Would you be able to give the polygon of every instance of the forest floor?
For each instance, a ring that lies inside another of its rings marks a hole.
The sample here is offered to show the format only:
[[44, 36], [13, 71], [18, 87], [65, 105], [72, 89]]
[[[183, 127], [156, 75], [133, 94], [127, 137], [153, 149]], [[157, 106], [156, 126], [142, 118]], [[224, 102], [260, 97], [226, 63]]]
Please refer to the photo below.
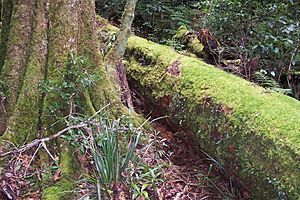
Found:
[[[215, 160], [198, 147], [193, 134], [183, 129], [170, 124], [166, 118], [162, 117], [152, 120], [156, 122], [151, 123], [153, 130], [146, 133], [144, 138], [137, 147], [136, 152], [138, 159], [129, 165], [130, 171], [126, 174], [122, 174], [126, 179], [126, 184], [114, 186], [110, 195], [111, 199], [120, 200], [131, 199], [144, 200], [148, 199], [155, 200], [198, 200], [229, 199], [233, 200], [238, 199], [247, 199], [248, 192], [240, 188], [230, 177], [223, 167]], [[38, 183], [47, 176], [50, 181], [54, 183], [60, 180], [61, 173], [59, 165], [55, 161], [55, 159], [59, 160], [59, 156], [56, 150], [51, 148], [54, 159], [47, 168], [43, 168], [39, 160], [38, 148], [37, 148], [15, 156], [10, 160], [5, 169], [1, 169], [3, 175], [0, 179], [0, 187], [2, 187], [0, 197], [1, 200], [13, 200], [17, 199], [28, 200], [37, 200], [42, 199], [42, 190]], [[94, 183], [87, 180], [92, 178], [91, 172], [95, 171], [92, 155], [86, 154], [82, 155], [79, 150], [75, 150], [75, 154], [83, 170], [83, 175], [80, 176], [74, 190], [70, 192], [78, 197], [72, 199], [84, 200], [91, 199], [97, 199], [97, 189]], [[142, 106], [146, 104], [145, 100], [140, 100], [137, 110], [141, 113], [148, 113], [147, 109]]]
[[[239, 187], [231, 181], [217, 161], [198, 148], [191, 133], [185, 131], [169, 125], [165, 119], [161, 119], [151, 124], [154, 130], [149, 132], [144, 140], [138, 146], [136, 150], [139, 159], [130, 166], [133, 169], [130, 174], [122, 174], [127, 178], [127, 182], [126, 186], [119, 186], [112, 191], [111, 199], [119, 200], [132, 199], [142, 200], [146, 199], [157, 200], [174, 200], [237, 199], [246, 199], [247, 192], [241, 192]], [[35, 161], [36, 151], [32, 150], [14, 157], [7, 166], [4, 174], [1, 178], [2, 196], [0, 194], [0, 199], [7, 200], [17, 199], [28, 200], [37, 200], [41, 199], [41, 189], [37, 183], [45, 174], [45, 170]], [[84, 200], [97, 198], [95, 186], [91, 182], [87, 182], [86, 175], [80, 177], [76, 188], [70, 192], [74, 194], [78, 197], [71, 199], [77, 199]], [[81, 166], [87, 174], [95, 169], [92, 163], [92, 157], [88, 155], [82, 155], [78, 152], [75, 152]], [[59, 181], [61, 172], [54, 161], [50, 165], [51, 174], [49, 178], [54, 182]], [[56, 155], [54, 150], [50, 150]], [[81, 198], [84, 196], [90, 198]]]
[[149, 191], [152, 200], [174, 200], [227, 199], [243, 199], [240, 190], [225, 175], [220, 166], [216, 161], [204, 152], [199, 150], [190, 133], [185, 132], [181, 130], [177, 131], [173, 131], [164, 123], [154, 123], [152, 127], [156, 130], [150, 135], [150, 143], [144, 145], [146, 147], [152, 144], [152, 148], [147, 154], [139, 152], [139, 155], [143, 155], [142, 158], [150, 167], [162, 166], [160, 180], [157, 184], [155, 190], [157, 191]]

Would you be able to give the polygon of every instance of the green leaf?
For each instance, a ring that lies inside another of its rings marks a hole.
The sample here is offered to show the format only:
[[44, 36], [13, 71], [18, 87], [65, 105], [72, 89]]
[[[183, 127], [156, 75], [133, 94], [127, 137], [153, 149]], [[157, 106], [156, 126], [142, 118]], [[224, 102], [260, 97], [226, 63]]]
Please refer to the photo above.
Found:
[[147, 191], [142, 191], [142, 195], [147, 199], [149, 199], [149, 196]]
[[142, 186], [141, 191], [143, 191], [147, 188], [149, 184], [144, 183]]
[[134, 183], [131, 184], [131, 185], [134, 190], [139, 192], [140, 190], [140, 188]]

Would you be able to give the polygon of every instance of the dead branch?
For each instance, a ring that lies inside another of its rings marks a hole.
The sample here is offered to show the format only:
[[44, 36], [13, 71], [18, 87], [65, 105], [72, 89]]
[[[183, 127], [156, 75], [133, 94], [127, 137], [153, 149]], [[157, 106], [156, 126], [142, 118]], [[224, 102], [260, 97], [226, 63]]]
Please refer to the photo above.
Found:
[[87, 125], [86, 123], [79, 123], [79, 124], [72, 126], [67, 127], [64, 129], [60, 131], [55, 134], [45, 138], [37, 139], [33, 140], [32, 142], [21, 146], [20, 148], [16, 149], [15, 150], [0, 154], [0, 157], [4, 157], [11, 154], [14, 154], [23, 152], [37, 145], [42, 144], [53, 139], [60, 137], [62, 135], [66, 132], [72, 129], [78, 129], [84, 127], [88, 126]]

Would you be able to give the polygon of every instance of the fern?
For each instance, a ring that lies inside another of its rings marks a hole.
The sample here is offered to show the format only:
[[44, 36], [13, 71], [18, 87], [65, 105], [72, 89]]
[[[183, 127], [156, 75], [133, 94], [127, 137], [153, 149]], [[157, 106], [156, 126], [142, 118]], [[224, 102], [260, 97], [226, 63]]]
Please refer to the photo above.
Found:
[[277, 82], [272, 78], [268, 76], [267, 77], [267, 72], [265, 70], [261, 70], [259, 71], [254, 73], [254, 78], [256, 83], [259, 85], [272, 91], [281, 93], [286, 94], [292, 94], [292, 93], [291, 89], [285, 89], [280, 86], [278, 82]]

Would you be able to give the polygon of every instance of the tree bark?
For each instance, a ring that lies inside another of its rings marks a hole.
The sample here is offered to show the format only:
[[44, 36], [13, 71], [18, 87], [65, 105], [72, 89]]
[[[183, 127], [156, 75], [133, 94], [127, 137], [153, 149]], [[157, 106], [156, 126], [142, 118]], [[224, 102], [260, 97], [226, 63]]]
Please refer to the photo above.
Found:
[[0, 72], [2, 68], [2, 67], [4, 63], [4, 55], [6, 54], [7, 42], [10, 28], [10, 24], [13, 7], [13, 1], [9, 0], [4, 0], [2, 1], [1, 12], [1, 20], [2, 24], [1, 31], [1, 35], [0, 54]]
[[[9, 111], [8, 118], [6, 134], [12, 136], [16, 141], [23, 142], [27, 139], [28, 140], [33, 140], [36, 136], [40, 114], [42, 95], [39, 91], [39, 86], [45, 77], [45, 67], [47, 59], [48, 42], [47, 37], [47, 24], [48, 26], [46, 3], [47, 5], [47, 0], [41, 0], [35, 6], [35, 13], [33, 23], [32, 30], [28, 31], [33, 35], [26, 35], [31, 39], [30, 44], [30, 54], [24, 70], [23, 80], [18, 89], [20, 92], [17, 99], [16, 103]], [[13, 83], [16, 82], [20, 79], [14, 79]], [[21, 133], [23, 134], [16, 134]]]
[[[126, 110], [121, 103], [108, 79], [99, 51], [96, 32], [94, 0], [33, 0], [13, 1], [3, 0], [2, 19], [4, 31], [1, 38], [0, 64], [4, 63], [1, 71], [0, 80], [4, 83], [6, 90], [1, 90], [0, 119], [5, 122], [6, 126], [0, 125], [0, 127], [8, 127], [0, 133], [0, 140], [8, 140], [18, 146], [31, 141], [38, 137], [46, 137], [60, 130], [66, 125], [59, 120], [68, 114], [72, 105], [62, 99], [59, 93], [43, 91], [42, 84], [53, 82], [59, 85], [64, 83], [65, 79], [62, 75], [64, 71], [68, 71], [67, 62], [70, 54], [83, 56], [85, 63], [82, 70], [91, 73], [95, 73], [100, 77], [94, 85], [84, 91], [78, 91], [83, 109], [75, 111], [84, 114], [89, 114], [94, 112], [110, 102], [112, 109], [112, 114], [122, 113]], [[62, 181], [55, 186], [59, 189], [70, 189], [69, 178], [64, 177], [72, 177], [75, 171], [73, 157], [70, 147], [63, 142], [59, 142], [60, 160], [62, 167]], [[60, 198], [62, 194], [50, 188], [45, 190], [44, 199], [53, 199]], [[59, 104], [60, 108], [53, 111], [53, 107]], [[6, 164], [3, 160], [0, 160], [1, 167]], [[67, 185], [69, 188], [63, 188], [62, 184]]]
[[8, 116], [10, 116], [16, 104], [22, 84], [22, 80], [25, 72], [28, 61], [28, 57], [31, 49], [30, 45], [32, 34], [32, 22], [35, 8], [34, 1], [30, 0], [26, 0], [16, 3], [14, 1], [12, 17], [10, 24], [10, 30], [8, 34], [7, 51], [5, 57], [5, 61], [4, 65], [2, 69], [0, 78], [5, 81], [7, 89], [6, 94], [7, 99], [6, 104]]
[[[98, 51], [97, 37], [95, 30], [95, 23], [94, 0], [85, 1], [55, 0], [27, 0], [25, 1], [14, 2], [11, 23], [7, 22], [7, 27], [11, 27], [8, 34], [9, 36], [7, 42], [2, 43], [7, 46], [7, 52], [5, 55], [5, 62], [1, 74], [1, 79], [5, 84], [7, 91], [3, 91], [5, 95], [5, 100], [4, 104], [6, 113], [1, 112], [1, 117], [5, 116], [8, 126], [5, 135], [19, 135], [15, 142], [21, 144], [26, 139], [31, 140], [39, 129], [45, 132], [57, 131], [57, 127], [50, 127], [59, 117], [63, 117], [68, 110], [63, 108], [56, 113], [52, 113], [51, 106], [59, 102], [68, 106], [65, 102], [60, 102], [59, 94], [51, 93], [42, 93], [39, 86], [45, 81], [58, 83], [63, 82], [62, 71], [66, 70], [66, 63], [69, 54], [80, 55], [87, 61], [83, 69], [91, 73], [96, 73], [101, 77], [96, 85], [84, 93], [82, 98], [89, 100], [93, 109], [98, 109], [105, 105], [110, 100], [120, 105], [108, 79], [104, 68], [101, 64], [102, 59]], [[5, 41], [3, 34], [2, 41]], [[9, 11], [3, 10], [4, 13]], [[23, 134], [15, 134], [21, 132]]]

